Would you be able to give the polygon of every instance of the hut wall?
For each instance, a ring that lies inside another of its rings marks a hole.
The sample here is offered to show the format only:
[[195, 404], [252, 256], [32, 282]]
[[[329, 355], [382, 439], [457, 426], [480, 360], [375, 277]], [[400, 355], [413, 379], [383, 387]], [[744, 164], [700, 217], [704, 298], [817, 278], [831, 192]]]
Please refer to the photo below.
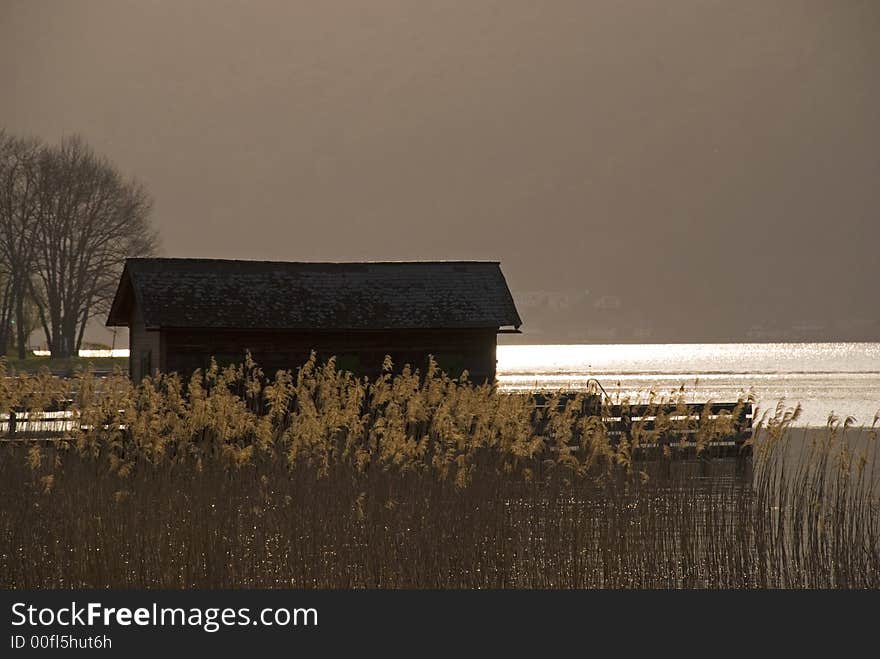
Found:
[[495, 328], [460, 330], [291, 331], [219, 330], [213, 329], [163, 330], [164, 370], [188, 377], [196, 368], [206, 368], [212, 356], [221, 364], [241, 362], [247, 350], [268, 376], [280, 369], [295, 369], [308, 359], [311, 351], [315, 349], [321, 361], [335, 355], [339, 367], [357, 374], [373, 377], [379, 374], [386, 354], [391, 356], [396, 368], [408, 363], [423, 370], [429, 354], [433, 355], [443, 369], [456, 375], [466, 368], [472, 381], [481, 383], [495, 378], [497, 337]]
[[133, 382], [138, 382], [144, 377], [163, 367], [162, 360], [162, 343], [160, 331], [146, 329], [139, 307], [135, 303], [132, 307], [129, 346], [130, 350], [129, 365], [130, 376]]

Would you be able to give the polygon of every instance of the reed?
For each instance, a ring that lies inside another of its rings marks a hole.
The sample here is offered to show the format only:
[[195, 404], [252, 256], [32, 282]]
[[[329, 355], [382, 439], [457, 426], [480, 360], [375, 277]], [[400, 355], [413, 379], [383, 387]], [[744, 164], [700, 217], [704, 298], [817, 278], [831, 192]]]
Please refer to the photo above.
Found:
[[[0, 363], [0, 406], [38, 411], [68, 397], [77, 423], [66, 441], [5, 443], [0, 448], [0, 585], [7, 588], [137, 587], [154, 588], [572, 588], [739, 588], [794, 587], [875, 588], [880, 586], [880, 531], [876, 431], [830, 417], [828, 427], [805, 438], [794, 430], [799, 411], [781, 407], [764, 414], [755, 437], [753, 475], [742, 479], [711, 462], [709, 478], [687, 473], [694, 462], [640, 461], [635, 446], [661, 427], [612, 446], [599, 419], [577, 414], [578, 401], [537, 409], [533, 399], [449, 378], [431, 365], [425, 374], [405, 368], [368, 382], [312, 359], [295, 373], [282, 371], [268, 379], [253, 362], [197, 374], [185, 385], [174, 375], [159, 376], [134, 387], [121, 373], [99, 380], [86, 371], [69, 381], [43, 374], [9, 377]], [[697, 434], [706, 442], [724, 430], [715, 423]]]

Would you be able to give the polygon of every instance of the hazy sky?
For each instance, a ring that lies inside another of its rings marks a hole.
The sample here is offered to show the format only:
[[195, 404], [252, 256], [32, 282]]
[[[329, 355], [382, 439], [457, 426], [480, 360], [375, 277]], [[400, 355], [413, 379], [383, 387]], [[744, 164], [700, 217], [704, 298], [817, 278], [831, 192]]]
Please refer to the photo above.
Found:
[[200, 2], [0, 0], [0, 123], [13, 133], [38, 135], [50, 141], [78, 132], [152, 192], [165, 255], [308, 260], [391, 259], [499, 259], [513, 290], [580, 288], [622, 295], [665, 322], [682, 322], [697, 338], [702, 324], [733, 322], [749, 310], [759, 320], [781, 314], [796, 320], [838, 314], [876, 318], [880, 186], [880, 2], [864, 1], [675, 0], [661, 1], [387, 0]]

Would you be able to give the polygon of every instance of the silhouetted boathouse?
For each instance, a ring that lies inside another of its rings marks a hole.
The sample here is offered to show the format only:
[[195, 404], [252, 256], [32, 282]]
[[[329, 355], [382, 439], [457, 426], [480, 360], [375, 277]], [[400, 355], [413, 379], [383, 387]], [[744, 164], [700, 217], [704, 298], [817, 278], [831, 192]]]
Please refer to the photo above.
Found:
[[106, 324], [130, 328], [130, 375], [135, 382], [156, 370], [189, 376], [196, 368], [205, 368], [213, 356], [220, 364], [241, 362], [247, 350], [269, 376], [279, 369], [292, 369], [304, 363], [313, 349], [321, 359], [336, 355], [340, 368], [372, 377], [379, 373], [386, 353], [398, 367], [406, 363], [423, 368], [430, 353], [452, 375], [468, 369], [472, 381], [481, 382], [495, 378], [497, 333], [517, 331], [521, 321], [498, 262], [388, 262], [336, 263], [271, 262], [230, 260], [151, 258], [127, 260]]

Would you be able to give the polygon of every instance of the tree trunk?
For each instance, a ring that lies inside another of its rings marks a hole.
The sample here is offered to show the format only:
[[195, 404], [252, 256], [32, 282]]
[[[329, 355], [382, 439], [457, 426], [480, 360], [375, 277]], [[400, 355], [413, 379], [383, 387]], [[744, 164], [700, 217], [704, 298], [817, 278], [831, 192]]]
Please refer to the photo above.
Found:
[[7, 280], [3, 288], [2, 295], [2, 299], [0, 299], [0, 357], [5, 356], [7, 352], [12, 333], [11, 328], [12, 308], [14, 304], [11, 282]]
[[74, 319], [68, 318], [64, 319], [60, 329], [60, 335], [59, 357], [66, 358], [76, 356], [75, 348], [77, 332], [77, 325]]
[[17, 355], [19, 359], [24, 360], [27, 356], [27, 324], [25, 316], [25, 295], [24, 286], [20, 284], [17, 286], [16, 303], [16, 327]]
[[85, 331], [87, 326], [88, 319], [86, 316], [81, 322], [78, 330], [77, 335], [75, 346], [75, 350], [77, 355], [81, 349]]
[[46, 340], [46, 345], [51, 352], [51, 334], [45, 313], [42, 306], [37, 302], [37, 310], [39, 318]]
[[0, 357], [5, 356], [7, 352], [10, 330], [9, 316], [5, 308], [0, 308]]

